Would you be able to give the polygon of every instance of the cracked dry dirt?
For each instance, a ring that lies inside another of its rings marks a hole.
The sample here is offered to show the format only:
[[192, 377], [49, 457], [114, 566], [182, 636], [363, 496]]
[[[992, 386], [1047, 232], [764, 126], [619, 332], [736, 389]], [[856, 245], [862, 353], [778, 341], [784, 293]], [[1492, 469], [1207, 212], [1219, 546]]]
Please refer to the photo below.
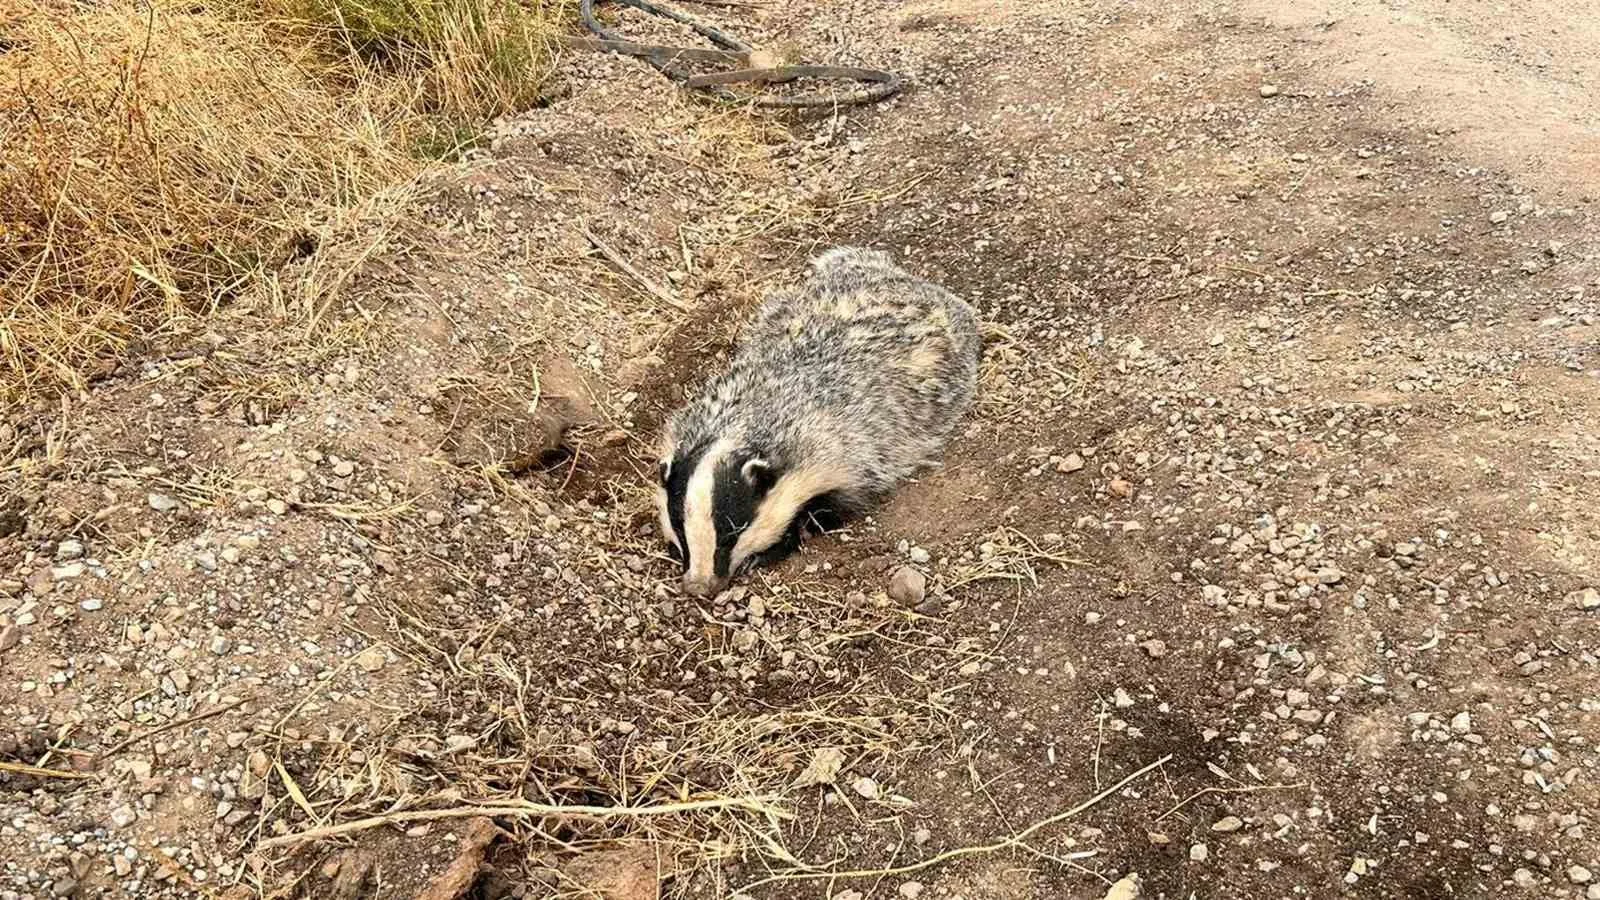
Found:
[[[908, 73], [914, 88], [887, 105], [808, 121], [772, 123], [688, 99], [636, 62], [578, 55], [562, 63], [562, 97], [498, 126], [472, 160], [433, 179], [401, 222], [378, 222], [349, 304], [312, 328], [243, 304], [8, 435], [25, 451], [0, 486], [0, 761], [0, 896], [578, 897], [1097, 898], [1135, 872], [1144, 897], [1600, 897], [1600, 668], [1600, 344], [1594, 196], [1600, 189], [1600, 75], [1589, 3], [1332, 2], [1306, 13], [1279, 3], [864, 1], [696, 9], [760, 43]], [[875, 244], [971, 300], [990, 324], [980, 401], [946, 460], [873, 517], [709, 603], [682, 598], [653, 528], [646, 478], [655, 423], [735, 340], [741, 313], [822, 245]], [[890, 574], [908, 564], [929, 576], [924, 596], [889, 598]], [[652, 289], [607, 262], [595, 242], [630, 260]], [[499, 832], [469, 817], [491, 805]]]

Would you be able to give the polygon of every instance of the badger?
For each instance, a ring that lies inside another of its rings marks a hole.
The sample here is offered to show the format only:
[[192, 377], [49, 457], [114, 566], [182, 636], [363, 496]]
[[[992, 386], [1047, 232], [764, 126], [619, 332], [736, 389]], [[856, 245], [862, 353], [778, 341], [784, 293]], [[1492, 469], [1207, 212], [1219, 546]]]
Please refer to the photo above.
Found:
[[937, 462], [954, 428], [973, 402], [981, 347], [977, 317], [972, 307], [946, 290], [901, 270], [886, 252], [838, 246], [815, 257], [802, 284], [770, 293], [747, 325], [728, 368], [705, 384], [697, 396], [667, 420], [661, 436], [656, 497], [662, 533], [683, 568], [682, 587], [691, 595], [708, 598], [724, 590], [735, 576], [782, 559], [797, 549], [805, 533], [829, 529], [879, 504], [906, 477]]

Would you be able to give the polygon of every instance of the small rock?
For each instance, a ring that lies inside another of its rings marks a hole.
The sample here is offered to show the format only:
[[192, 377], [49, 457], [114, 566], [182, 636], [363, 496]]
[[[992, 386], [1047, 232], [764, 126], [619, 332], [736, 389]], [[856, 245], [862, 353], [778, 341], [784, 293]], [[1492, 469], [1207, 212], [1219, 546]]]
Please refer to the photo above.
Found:
[[887, 591], [890, 598], [903, 605], [914, 607], [922, 602], [926, 596], [927, 578], [922, 572], [910, 566], [902, 566], [892, 575]]
[[870, 777], [863, 776], [855, 780], [851, 785], [853, 791], [863, 798], [870, 800], [877, 800], [881, 793], [879, 785]]
[[113, 825], [118, 828], [125, 828], [134, 823], [137, 818], [137, 814], [132, 806], [126, 804], [117, 808], [111, 812], [110, 817]]
[[1466, 711], [1462, 711], [1454, 716], [1450, 721], [1450, 726], [1451, 730], [1459, 734], [1464, 734], [1470, 732], [1472, 727], [1472, 722], [1470, 713]]
[[1502, 210], [1496, 210], [1489, 214], [1489, 221], [1493, 224], [1502, 224], [1509, 220], [1509, 212]]
[[1085, 463], [1080, 454], [1074, 452], [1068, 454], [1056, 463], [1056, 467], [1057, 471], [1063, 473], [1072, 473], [1084, 469]]
[[1280, 89], [1277, 85], [1265, 84], [1260, 86], [1259, 91], [1259, 95], [1264, 98], [1271, 98], [1279, 95]]
[[266, 503], [268, 511], [274, 515], [280, 516], [285, 514], [288, 508], [286, 502], [277, 498], [271, 498]]
[[1126, 499], [1132, 497], [1134, 490], [1133, 485], [1125, 479], [1115, 478], [1110, 481], [1108, 486], [1111, 493], [1117, 497]]
[[369, 647], [356, 656], [355, 662], [364, 672], [375, 673], [383, 669], [386, 663], [386, 658], [382, 650], [376, 647]]
[[52, 568], [51, 573], [52, 580], [56, 582], [78, 578], [84, 573], [86, 567], [83, 562], [72, 562], [65, 565]]
[[924, 827], [918, 827], [912, 831], [912, 840], [915, 845], [920, 846], [927, 844], [932, 838], [932, 834], [930, 830]]
[[437, 510], [429, 510], [424, 515], [424, 520], [426, 524], [433, 527], [437, 527], [443, 524], [445, 520], [444, 514]]
[[80, 605], [83, 610], [89, 612], [93, 612], [98, 611], [103, 608], [104, 604], [103, 600], [99, 598], [89, 598], [82, 601]]
[[1131, 873], [1112, 885], [1104, 896], [1103, 900], [1137, 900], [1141, 893], [1141, 882], [1137, 873]]
[[153, 492], [148, 494], [147, 499], [148, 505], [153, 509], [160, 512], [167, 512], [178, 508], [180, 504], [177, 500], [167, 495]]
[[908, 556], [913, 563], [920, 565], [924, 565], [931, 561], [931, 555], [929, 551], [920, 547], [912, 547], [909, 551]]
[[334, 465], [334, 472], [337, 477], [348, 477], [354, 473], [355, 467], [353, 463], [347, 460], [342, 460]]
[[69, 539], [60, 542], [57, 547], [55, 557], [57, 561], [67, 561], [79, 559], [84, 556], [85, 550], [84, 546], [80, 541]]
[[1515, 885], [1521, 888], [1527, 889], [1537, 886], [1538, 882], [1537, 876], [1531, 871], [1524, 867], [1520, 867], [1512, 873], [1512, 880]]
[[1240, 830], [1244, 824], [1240, 818], [1231, 815], [1220, 819], [1211, 826], [1212, 832], [1230, 833]]
[[247, 766], [250, 773], [259, 779], [265, 777], [271, 768], [271, 761], [264, 751], [257, 749], [252, 752], [247, 759]]
[[1129, 708], [1135, 705], [1134, 699], [1122, 688], [1116, 688], [1112, 697], [1115, 708]]
[[900, 886], [897, 893], [908, 900], [915, 900], [922, 895], [924, 891], [924, 887], [922, 883], [913, 880], [905, 883]]
[[21, 629], [15, 625], [8, 625], [0, 629], [0, 653], [14, 648], [20, 644], [21, 638]]
[[1600, 609], [1600, 590], [1593, 587], [1589, 587], [1573, 592], [1567, 595], [1566, 599], [1568, 603], [1582, 610], [1593, 610]]
[[1591, 871], [1582, 865], [1574, 864], [1567, 869], [1567, 876], [1569, 881], [1575, 884], [1588, 884], [1592, 879], [1592, 875]]
[[1161, 658], [1167, 655], [1167, 645], [1161, 640], [1152, 639], [1141, 643], [1140, 646], [1150, 658]]
[[1209, 849], [1207, 845], [1203, 843], [1199, 843], [1191, 846], [1189, 853], [1189, 857], [1192, 861], [1199, 862], [1203, 862], [1207, 860], [1209, 856]]

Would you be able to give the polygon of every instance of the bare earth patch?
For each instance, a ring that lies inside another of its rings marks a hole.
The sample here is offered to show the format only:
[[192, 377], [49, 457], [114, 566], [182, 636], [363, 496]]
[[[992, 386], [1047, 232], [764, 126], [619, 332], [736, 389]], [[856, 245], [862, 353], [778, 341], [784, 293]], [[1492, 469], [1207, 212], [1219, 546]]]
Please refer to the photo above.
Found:
[[[413, 218], [362, 268], [339, 335], [312, 354], [276, 330], [270, 309], [238, 309], [98, 385], [0, 479], [0, 898], [32, 896], [1097, 898], [1126, 895], [1134, 874], [1142, 897], [1599, 897], [1600, 621], [1600, 333], [1593, 191], [1596, 82], [1577, 11], [1549, 36], [1525, 2], [1469, 22], [1451, 3], [1336, 4], [1328, 19], [1248, 4], [870, 2], [703, 9], [759, 43], [908, 72], [915, 88], [884, 106], [780, 124], [684, 98], [642, 64], [592, 55], [563, 61], [559, 100], [496, 125], [486, 148], [426, 190]], [[655, 423], [732, 346], [743, 311], [820, 246], [847, 241], [877, 244], [974, 301], [989, 324], [979, 406], [947, 458], [872, 518], [705, 604], [683, 598], [652, 522], [647, 476]], [[1467, 106], [1445, 76], [1407, 80], [1442, 51], [1487, 99]], [[1536, 62], [1505, 73], [1499, 23]], [[927, 575], [916, 597], [888, 585], [903, 565]]]

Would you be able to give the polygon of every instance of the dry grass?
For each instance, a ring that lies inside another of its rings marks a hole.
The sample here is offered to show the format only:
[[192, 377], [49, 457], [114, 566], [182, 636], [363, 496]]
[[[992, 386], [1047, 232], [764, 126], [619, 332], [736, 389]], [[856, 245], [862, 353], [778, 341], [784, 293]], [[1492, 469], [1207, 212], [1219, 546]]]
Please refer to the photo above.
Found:
[[497, 0], [411, 0], [374, 6], [350, 0], [290, 0], [215, 6], [122, 0], [80, 7], [46, 0], [26, 0], [0, 20], [0, 265], [0, 411], [62, 389], [78, 389], [133, 342], [193, 327], [194, 319], [238, 298], [264, 299], [263, 306], [310, 316], [327, 305], [328, 277], [283, 282], [276, 275], [287, 264], [318, 255], [355, 210], [393, 213], [404, 205], [374, 200], [407, 185], [427, 162], [422, 152], [528, 100], [549, 72], [544, 34], [554, 15], [544, 5], [510, 6]]

